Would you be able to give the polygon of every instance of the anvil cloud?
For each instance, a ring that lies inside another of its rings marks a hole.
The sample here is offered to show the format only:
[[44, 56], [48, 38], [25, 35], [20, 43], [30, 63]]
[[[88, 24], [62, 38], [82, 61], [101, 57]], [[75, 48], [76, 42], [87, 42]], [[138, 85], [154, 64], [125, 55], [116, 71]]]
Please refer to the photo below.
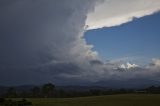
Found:
[[110, 27], [120, 25], [131, 21], [135, 18], [140, 18], [144, 16], [153, 14], [159, 11], [160, 9], [160, 1], [158, 0], [104, 0], [104, 2], [100, 5], [99, 5], [95, 8], [95, 12], [89, 13], [88, 16], [86, 23], [87, 26], [88, 24], [88, 30], [90, 29], [94, 29], [106, 27]]

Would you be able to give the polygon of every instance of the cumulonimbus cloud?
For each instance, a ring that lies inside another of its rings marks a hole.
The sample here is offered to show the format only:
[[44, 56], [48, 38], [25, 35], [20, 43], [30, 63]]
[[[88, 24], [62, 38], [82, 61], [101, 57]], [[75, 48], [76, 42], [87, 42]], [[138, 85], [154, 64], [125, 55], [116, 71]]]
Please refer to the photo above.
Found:
[[104, 2], [96, 6], [95, 11], [89, 14], [86, 22], [87, 28], [88, 30], [93, 29], [116, 26], [132, 21], [135, 18], [140, 18], [144, 16], [154, 14], [154, 13], [159, 11], [160, 9], [160, 1], [158, 0], [117, 0], [104, 0]]
[[[1, 0], [0, 3], [0, 56], [0, 84], [25, 84], [50, 82], [59, 83], [70, 83], [74, 84], [76, 81], [81, 82], [96, 82], [101, 80], [116, 79], [124, 79], [135, 78], [136, 75], [143, 76], [150, 76], [149, 72], [150, 73], [158, 73], [159, 68], [155, 68], [157, 65], [157, 61], [154, 61], [154, 64], [148, 68], [133, 67], [125, 71], [122, 69], [118, 69], [119, 65], [110, 62], [106, 63], [102, 62], [99, 58], [97, 52], [92, 50], [93, 45], [88, 45], [83, 37], [85, 32], [84, 28], [86, 19], [91, 20], [88, 22], [97, 22], [93, 19], [87, 18], [88, 13], [93, 13], [95, 6], [100, 3], [103, 3], [103, 1], [97, 0]], [[148, 7], [156, 6], [154, 2], [144, 2], [148, 3], [146, 11], [148, 11]], [[141, 2], [138, 7], [143, 7], [142, 0], [135, 0], [137, 4]], [[109, 1], [107, 6], [112, 6], [112, 2], [119, 3], [119, 1]], [[105, 25], [94, 24], [99, 26], [95, 28], [105, 27], [108, 23], [104, 23]], [[114, 13], [114, 11], [109, 11], [108, 13], [104, 10], [102, 13], [110, 14]], [[115, 4], [115, 11], [118, 11], [118, 6], [119, 5]], [[120, 0], [122, 1], [126, 1], [126, 5], [128, 5], [128, 0]], [[133, 13], [129, 10], [123, 13]], [[121, 9], [118, 16], [122, 16], [121, 13]], [[131, 4], [135, 4], [135, 2], [131, 1]], [[88, 24], [93, 27], [95, 25]], [[134, 70], [136, 71], [131, 71], [131, 69]], [[149, 70], [151, 71], [144, 71]]]
[[1, 0], [0, 3], [0, 51], [0, 80], [1, 84], [9, 84], [16, 83], [18, 84], [23, 83], [40, 82], [47, 81], [45, 82], [56, 80], [60, 77], [63, 78], [69, 76], [82, 76], [89, 73], [90, 61], [94, 61], [98, 59], [97, 52], [91, 51], [92, 45], [88, 45], [83, 37], [86, 15], [90, 12], [94, 10], [95, 5], [98, 1], [94, 0], [34, 0]]

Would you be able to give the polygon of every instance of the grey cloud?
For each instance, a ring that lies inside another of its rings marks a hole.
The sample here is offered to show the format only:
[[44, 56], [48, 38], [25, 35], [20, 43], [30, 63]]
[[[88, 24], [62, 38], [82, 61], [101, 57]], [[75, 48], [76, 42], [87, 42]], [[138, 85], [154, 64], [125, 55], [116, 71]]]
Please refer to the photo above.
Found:
[[37, 73], [36, 77], [37, 76], [43, 77], [38, 81], [40, 82], [49, 76], [47, 75], [53, 76], [53, 79], [60, 74], [64, 73], [71, 74], [75, 74], [79, 73], [85, 69], [78, 68], [83, 66], [83, 64], [88, 64], [93, 59], [97, 58], [94, 52], [91, 51], [91, 46], [87, 45], [85, 41], [82, 37], [84, 32], [83, 28], [85, 25], [86, 14], [90, 11], [92, 11], [96, 2], [93, 0], [53, 0], [7, 0], [1, 0], [0, 17], [0, 63], [0, 67], [1, 71], [0, 77], [2, 82], [7, 82], [8, 75], [10, 76], [11, 82], [16, 83], [17, 79], [22, 78], [21, 80], [24, 80], [24, 84], [27, 80], [28, 84], [30, 81], [20, 76], [31, 75], [31, 80], [33, 77], [33, 73]]
[[156, 74], [156, 79], [159, 72], [159, 61], [155, 61], [153, 64], [157, 67], [141, 68], [134, 68], [131, 70], [121, 70], [117, 68], [119, 66], [115, 63], [108, 62], [106, 63], [102, 62], [98, 57], [97, 52], [91, 50], [92, 45], [88, 45], [83, 37], [85, 23], [86, 17], [89, 12], [94, 11], [94, 7], [97, 2], [96, 0], [6, 0], [1, 0], [0, 3], [1, 4], [0, 9], [0, 84], [27, 84], [48, 82], [59, 83], [69, 83], [98, 82], [101, 80], [126, 80], [137, 77], [142, 77], [151, 79]]

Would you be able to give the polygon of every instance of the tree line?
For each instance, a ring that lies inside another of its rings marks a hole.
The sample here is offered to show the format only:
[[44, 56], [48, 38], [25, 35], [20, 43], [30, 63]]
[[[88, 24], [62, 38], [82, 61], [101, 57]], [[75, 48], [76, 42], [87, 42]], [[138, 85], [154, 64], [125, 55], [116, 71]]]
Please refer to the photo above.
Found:
[[35, 86], [31, 88], [32, 89], [26, 91], [26, 90], [21, 91], [21, 92], [16, 89], [17, 88], [12, 87], [8, 88], [8, 90], [1, 96], [4, 98], [62, 98], [73, 97], [77, 97], [94, 96], [106, 95], [121, 94], [133, 93], [137, 93], [150, 94], [148, 93], [160, 94], [160, 85], [159, 87], [153, 86], [143, 89], [103, 89], [105, 90], [99, 89], [93, 89], [82, 91], [73, 90], [69, 90], [57, 89], [55, 85], [51, 83], [50, 83], [39, 86]]

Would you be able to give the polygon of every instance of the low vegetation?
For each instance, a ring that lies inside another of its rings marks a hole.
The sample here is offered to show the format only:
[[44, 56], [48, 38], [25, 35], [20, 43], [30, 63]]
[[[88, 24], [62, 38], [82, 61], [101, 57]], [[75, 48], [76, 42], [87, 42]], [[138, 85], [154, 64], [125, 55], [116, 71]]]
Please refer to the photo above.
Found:
[[13, 101], [12, 99], [8, 99], [0, 98], [0, 106], [30, 106], [33, 104], [25, 99], [19, 100], [15, 100]]
[[[32, 102], [33, 106], [160, 106], [160, 95], [158, 94], [120, 94], [118, 95], [114, 95], [98, 96], [86, 97], [68, 98], [33, 98], [27, 99], [27, 100]], [[15, 99], [18, 100], [20, 99]]]
[[[42, 85], [44, 86], [35, 86], [28, 90], [24, 90], [18, 91], [20, 90], [13, 87], [8, 88], [0, 97], [0, 106], [49, 106], [160, 106], [160, 87], [157, 87], [153, 86], [143, 89], [90, 89], [86, 91], [82, 91], [70, 90], [66, 91], [63, 89], [56, 89], [55, 85], [50, 83], [46, 84]], [[26, 98], [27, 99], [22, 99], [22, 98]]]

